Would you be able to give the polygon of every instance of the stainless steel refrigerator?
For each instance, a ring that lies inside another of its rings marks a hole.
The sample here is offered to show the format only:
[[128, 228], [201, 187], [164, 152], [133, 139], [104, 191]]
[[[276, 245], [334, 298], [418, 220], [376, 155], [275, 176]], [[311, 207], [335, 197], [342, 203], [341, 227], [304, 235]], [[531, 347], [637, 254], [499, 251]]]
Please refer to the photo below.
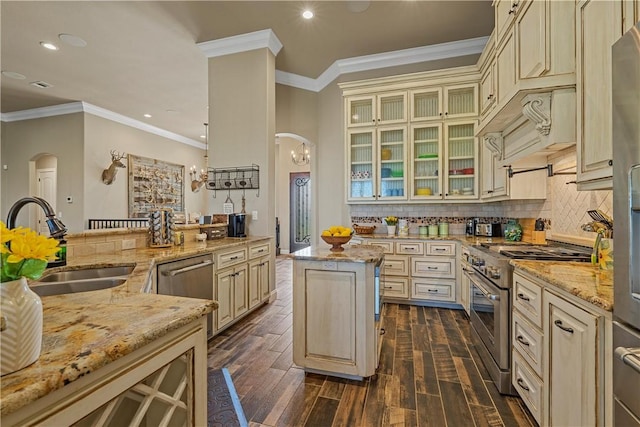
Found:
[[614, 286], [613, 335], [614, 357], [613, 363], [614, 399], [614, 421], [616, 426], [640, 426], [640, 22], [612, 46], [612, 84], [613, 152], [614, 244]]

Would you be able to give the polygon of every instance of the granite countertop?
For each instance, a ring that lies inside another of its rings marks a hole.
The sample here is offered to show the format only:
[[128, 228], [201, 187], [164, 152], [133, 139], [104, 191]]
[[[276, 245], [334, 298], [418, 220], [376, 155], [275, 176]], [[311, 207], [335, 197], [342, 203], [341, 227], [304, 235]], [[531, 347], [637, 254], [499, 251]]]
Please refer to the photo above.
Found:
[[165, 248], [146, 248], [123, 251], [119, 253], [76, 257], [69, 260], [67, 267], [52, 268], [45, 273], [84, 267], [123, 265], [136, 265], [125, 284], [113, 288], [88, 292], [42, 297], [43, 311], [43, 338], [41, 355], [35, 363], [16, 372], [2, 376], [0, 390], [0, 415], [9, 414], [91, 372], [96, 370], [205, 315], [218, 307], [217, 301], [141, 293], [156, 264], [188, 256], [209, 253], [217, 249], [227, 248], [254, 241], [263, 240], [267, 237], [249, 237], [212, 240]]
[[603, 270], [589, 263], [573, 262], [535, 261], [513, 260], [509, 262], [516, 268], [528, 273], [593, 305], [607, 311], [613, 311], [613, 270]]
[[343, 252], [330, 252], [330, 245], [321, 245], [311, 246], [288, 255], [295, 260], [318, 261], [333, 261], [346, 262], [369, 263], [377, 263], [385, 256], [381, 247], [370, 245], [350, 245], [346, 244]]
[[378, 240], [382, 239], [397, 240], [426, 240], [424, 241], [433, 240], [460, 240], [466, 237], [465, 235], [458, 235], [436, 236], [428, 236], [416, 234], [410, 234], [406, 236], [402, 236], [394, 235], [390, 236], [386, 234], [381, 233], [379, 234], [356, 234], [353, 236], [354, 238], [369, 239], [376, 239]]

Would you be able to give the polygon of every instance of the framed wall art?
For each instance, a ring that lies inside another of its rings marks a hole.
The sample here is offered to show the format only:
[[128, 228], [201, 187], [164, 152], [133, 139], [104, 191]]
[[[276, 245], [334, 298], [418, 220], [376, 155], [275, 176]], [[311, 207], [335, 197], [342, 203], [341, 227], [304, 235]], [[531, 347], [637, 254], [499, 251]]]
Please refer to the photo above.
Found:
[[129, 201], [128, 205], [130, 218], [146, 218], [152, 209], [170, 208], [175, 212], [184, 212], [184, 166], [163, 161], [129, 154], [128, 163], [129, 185], [128, 189]]

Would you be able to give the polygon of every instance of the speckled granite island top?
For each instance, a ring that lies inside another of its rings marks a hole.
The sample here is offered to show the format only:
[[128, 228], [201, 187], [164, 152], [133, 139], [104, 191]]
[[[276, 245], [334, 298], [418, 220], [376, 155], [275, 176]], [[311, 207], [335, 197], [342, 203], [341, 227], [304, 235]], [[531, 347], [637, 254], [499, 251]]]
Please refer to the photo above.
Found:
[[332, 261], [347, 262], [370, 263], [380, 261], [384, 255], [382, 247], [368, 245], [344, 245], [345, 250], [341, 252], [331, 252], [329, 245], [316, 245], [295, 252], [289, 255], [295, 260], [318, 261]]
[[229, 238], [160, 249], [145, 248], [117, 253], [71, 258], [67, 267], [50, 269], [45, 274], [65, 269], [99, 266], [135, 264], [135, 269], [123, 285], [109, 289], [63, 295], [42, 297], [43, 309], [43, 338], [41, 355], [33, 365], [0, 378], [0, 415], [9, 414], [89, 373], [98, 369], [205, 315], [218, 307], [217, 301], [141, 293], [156, 264], [163, 262], [265, 239], [266, 238]]
[[513, 260], [509, 262], [514, 266], [554, 286], [607, 311], [613, 311], [613, 271], [602, 270], [590, 264], [591, 263]]

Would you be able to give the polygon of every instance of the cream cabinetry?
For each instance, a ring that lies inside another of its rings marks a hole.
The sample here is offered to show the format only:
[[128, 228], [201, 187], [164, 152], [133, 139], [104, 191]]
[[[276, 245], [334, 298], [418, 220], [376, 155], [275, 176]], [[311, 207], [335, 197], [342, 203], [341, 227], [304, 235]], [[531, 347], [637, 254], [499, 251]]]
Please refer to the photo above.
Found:
[[206, 377], [207, 341], [206, 323], [203, 317], [93, 372], [88, 373], [68, 386], [61, 388], [13, 413], [2, 417], [2, 426], [50, 425], [55, 426], [69, 425], [84, 426], [102, 425], [107, 426], [138, 425], [174, 425], [178, 426], [205, 425], [207, 418], [207, 381]]
[[379, 361], [380, 319], [375, 317], [375, 262], [339, 261], [295, 258], [293, 264], [293, 360], [295, 364], [310, 372], [316, 372], [349, 378], [358, 378], [369, 377], [375, 374]]
[[622, 8], [623, 20], [622, 33], [624, 34], [633, 27], [636, 23], [640, 21], [640, 0], [621, 0], [623, 9]]
[[226, 328], [264, 303], [268, 302], [274, 289], [275, 274], [273, 268], [275, 261], [272, 239], [266, 239], [261, 241], [219, 250], [214, 253], [214, 257], [216, 265], [214, 297], [218, 302], [219, 306], [215, 313], [216, 318], [215, 327], [216, 333]]
[[[475, 136], [479, 106], [478, 95], [479, 73], [475, 67], [462, 67], [445, 71], [431, 72], [339, 84], [343, 91], [345, 110], [345, 131], [347, 202], [352, 203], [390, 202], [406, 201], [410, 203], [444, 199], [477, 200], [479, 184], [477, 140]], [[354, 120], [366, 116], [366, 120]], [[383, 100], [389, 101], [385, 108]], [[406, 115], [407, 98], [409, 107]]]
[[611, 425], [611, 404], [607, 392], [597, 393], [598, 390], [608, 390], [610, 386], [610, 361], [606, 355], [609, 350], [611, 337], [611, 315], [543, 281], [516, 270], [514, 274], [512, 330], [512, 383], [540, 425], [558, 426], [579, 425]]
[[584, 0], [576, 4], [576, 24], [577, 90], [577, 165], [577, 184], [579, 190], [612, 189], [612, 166], [613, 152], [611, 108], [612, 110], [611, 51], [612, 44], [622, 35], [622, 1], [606, 1]]
[[390, 239], [365, 240], [366, 244], [383, 247], [385, 251], [385, 257], [382, 272], [382, 284], [385, 300], [409, 304], [428, 305], [441, 305], [449, 307], [453, 304], [459, 304], [457, 288], [458, 266], [456, 255], [458, 251], [458, 245], [455, 241], [439, 240], [422, 240], [402, 239], [401, 241]]

